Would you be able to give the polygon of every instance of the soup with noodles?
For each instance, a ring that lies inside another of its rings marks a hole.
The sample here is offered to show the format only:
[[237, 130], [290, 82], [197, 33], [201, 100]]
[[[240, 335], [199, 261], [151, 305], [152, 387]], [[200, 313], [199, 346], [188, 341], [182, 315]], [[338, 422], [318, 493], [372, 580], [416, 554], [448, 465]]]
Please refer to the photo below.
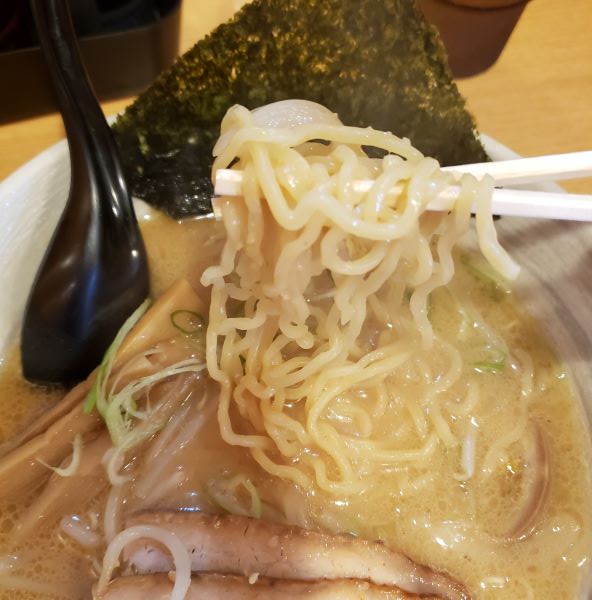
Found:
[[[427, 212], [426, 205], [453, 181], [437, 164], [391, 134], [342, 126], [334, 115], [311, 103], [294, 102], [252, 111], [234, 106], [223, 121], [214, 169], [232, 168], [243, 172], [243, 196], [216, 199], [217, 217], [176, 222], [158, 214], [143, 222], [142, 229], [150, 260], [154, 305], [118, 340], [98, 371], [60, 403], [61, 393], [36, 388], [21, 380], [16, 352], [4, 363], [0, 387], [0, 598], [85, 598], [91, 595], [108, 598], [158, 598], [156, 589], [183, 596], [193, 570], [190, 594], [211, 585], [214, 597], [298, 597], [307, 593], [316, 598], [403, 598], [395, 589], [447, 598], [577, 598], [588, 576], [592, 540], [590, 439], [584, 414], [568, 373], [536, 322], [526, 315], [507, 282], [518, 269], [497, 243], [489, 206], [492, 182], [462, 178], [454, 205], [448, 213]], [[211, 527], [229, 532], [224, 557], [204, 542], [204, 557], [196, 558], [181, 530]], [[287, 553], [309, 543], [300, 571], [289, 555], [281, 573], [266, 557], [278, 542]], [[241, 550], [239, 530], [256, 536], [258, 522], [264, 522], [262, 547], [253, 536], [257, 569]], [[200, 513], [237, 517], [200, 524]], [[382, 159], [369, 159], [361, 146], [387, 151]], [[356, 192], [352, 181], [372, 179], [370, 191]], [[378, 572], [377, 557], [404, 570]], [[362, 564], [374, 563], [361, 571], [344, 558], [346, 551]], [[471, 207], [475, 201], [477, 238], [471, 239]], [[177, 570], [170, 581], [150, 573]], [[131, 573], [145, 574], [141, 588]]]

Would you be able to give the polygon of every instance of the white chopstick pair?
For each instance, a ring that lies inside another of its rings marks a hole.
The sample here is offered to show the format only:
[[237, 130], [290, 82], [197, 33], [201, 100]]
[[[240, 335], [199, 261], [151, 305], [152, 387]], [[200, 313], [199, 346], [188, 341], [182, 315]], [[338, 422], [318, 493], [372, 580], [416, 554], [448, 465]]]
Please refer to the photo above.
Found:
[[[445, 167], [443, 170], [459, 174], [470, 173], [477, 177], [488, 174], [494, 178], [496, 185], [519, 185], [592, 176], [592, 151], [579, 152], [502, 161]], [[508, 189], [495, 189], [492, 198], [492, 212], [497, 215], [530, 217], [582, 221], [592, 221], [592, 195], [584, 195]], [[216, 172], [215, 189], [216, 196], [242, 196], [242, 171], [222, 169]], [[437, 199], [428, 206], [428, 210], [441, 211], [449, 210], [458, 190], [454, 185], [444, 191]], [[367, 180], [354, 181], [355, 190], [362, 192], [368, 190], [374, 182]]]

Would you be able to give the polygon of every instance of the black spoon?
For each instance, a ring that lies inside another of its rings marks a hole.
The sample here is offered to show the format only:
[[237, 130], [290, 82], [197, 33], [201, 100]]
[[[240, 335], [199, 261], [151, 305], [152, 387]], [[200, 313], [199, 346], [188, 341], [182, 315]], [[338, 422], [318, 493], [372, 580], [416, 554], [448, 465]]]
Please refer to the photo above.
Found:
[[70, 384], [84, 379], [99, 362], [123, 322], [148, 295], [149, 283], [146, 253], [113, 138], [89, 83], [79, 52], [67, 0], [31, 0], [40, 42], [56, 93], [68, 138], [72, 176], [69, 197], [64, 212], [37, 274], [26, 308], [21, 340], [22, 373], [28, 380], [36, 382]]

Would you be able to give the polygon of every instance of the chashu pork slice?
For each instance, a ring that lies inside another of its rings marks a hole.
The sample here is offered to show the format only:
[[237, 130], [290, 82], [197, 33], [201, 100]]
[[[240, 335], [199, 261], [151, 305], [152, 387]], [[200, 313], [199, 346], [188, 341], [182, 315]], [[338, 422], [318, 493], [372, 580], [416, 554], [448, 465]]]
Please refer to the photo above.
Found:
[[[251, 576], [254, 572], [264, 577], [295, 580], [344, 579], [358, 579], [389, 587], [398, 587], [410, 593], [437, 596], [454, 600], [464, 600], [470, 597], [463, 586], [445, 575], [425, 566], [415, 563], [402, 553], [391, 550], [382, 543], [369, 541], [350, 535], [333, 535], [304, 530], [298, 527], [271, 523], [236, 515], [215, 516], [197, 512], [174, 512], [158, 511], [134, 515], [127, 519], [127, 526], [148, 525], [161, 527], [175, 534], [186, 547], [191, 559], [192, 572], [212, 572]], [[151, 539], [141, 539], [129, 544], [124, 550], [124, 558], [137, 574], [166, 573], [175, 569], [169, 554]]]
[[[438, 597], [411, 594], [402, 590], [375, 585], [364, 581], [349, 579], [301, 581], [259, 578], [251, 584], [246, 577], [231, 575], [207, 574], [193, 577], [184, 600], [294, 600], [302, 598], [309, 600], [412, 600], [417, 599], [434, 600]], [[112, 581], [102, 595], [96, 596], [97, 600], [168, 600], [173, 584], [165, 574], [119, 577]]]

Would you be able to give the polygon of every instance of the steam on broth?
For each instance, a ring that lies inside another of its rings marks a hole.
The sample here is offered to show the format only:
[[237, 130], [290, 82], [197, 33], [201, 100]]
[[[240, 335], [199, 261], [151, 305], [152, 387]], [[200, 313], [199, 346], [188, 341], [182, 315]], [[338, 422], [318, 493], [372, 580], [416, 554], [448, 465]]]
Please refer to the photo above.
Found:
[[[167, 400], [172, 408], [162, 416], [162, 423], [127, 454], [110, 454], [118, 484], [112, 487], [105, 476], [96, 495], [48, 520], [42, 527], [32, 526], [16, 548], [13, 540], [29, 517], [28, 508], [42, 495], [38, 490], [1, 501], [0, 518], [0, 598], [87, 597], [99, 574], [106, 547], [132, 516], [144, 511], [189, 509], [299, 526], [325, 535], [350, 533], [362, 540], [382, 540], [386, 547], [451, 578], [477, 598], [575, 598], [589, 569], [592, 530], [589, 511], [591, 459], [589, 436], [582, 410], [565, 368], [555, 355], [539, 325], [526, 315], [504, 281], [475, 250], [460, 247], [453, 252], [455, 268], [451, 281], [431, 287], [424, 314], [413, 295], [421, 284], [390, 288], [368, 301], [368, 312], [355, 339], [360, 348], [342, 364], [349, 366], [392, 342], [413, 320], [413, 306], [427, 329], [409, 334], [415, 342], [411, 359], [393, 365], [385, 375], [374, 375], [337, 391], [317, 425], [336, 442], [333, 448], [306, 442], [311, 434], [301, 401], [287, 387], [284, 415], [303, 427], [290, 437], [284, 433], [294, 425], [286, 417], [272, 430], [258, 403], [240, 406], [233, 391], [254, 366], [255, 344], [228, 353], [230, 367], [205, 344], [205, 310], [211, 293], [201, 277], [205, 269], [222, 263], [227, 234], [236, 236], [236, 276], [229, 272], [233, 298], [211, 304], [236, 322], [255, 313], [265, 294], [252, 300], [260, 272], [252, 272], [238, 252], [258, 236], [240, 225], [250, 222], [242, 200], [228, 200], [224, 222], [207, 219], [174, 222], [160, 214], [141, 224], [151, 263], [153, 294], [161, 297], [183, 277], [188, 281], [185, 304], [174, 307], [180, 320], [163, 319], [173, 333], [160, 338], [156, 352], [142, 348], [134, 370], [176, 367], [178, 375], [154, 382], [149, 394], [151, 410]], [[10, 440], [45, 407], [55, 404], [57, 397], [21, 381], [16, 353], [5, 364], [0, 383], [1, 442]], [[336, 298], [331, 289], [340, 277], [325, 278], [323, 268], [303, 264], [300, 255], [290, 265], [293, 279], [308, 268], [316, 273], [312, 289], [306, 285], [308, 305], [328, 314]], [[270, 215], [264, 208], [265, 227], [263, 253], [250, 258], [272, 262], [297, 235], [273, 229]], [[441, 241], [453, 219], [424, 215], [421, 227], [430, 252], [442, 261]], [[227, 413], [220, 415], [219, 385], [205, 369], [179, 372], [179, 364], [201, 365], [207, 359], [231, 377]], [[274, 366], [296, 359], [302, 367], [315, 351], [303, 344], [287, 343], [269, 362]], [[341, 262], [375, 252], [373, 242], [338, 246]], [[306, 148], [298, 151], [332, 173], [332, 149]], [[83, 443], [82, 455], [106, 434], [96, 432]], [[259, 387], [250, 381], [251, 398], [266, 398]], [[216, 336], [233, 335], [221, 319]], [[134, 415], [145, 409], [143, 405], [123, 405]], [[260, 453], [252, 451], [266, 435], [275, 445], [265, 442]], [[395, 307], [404, 321], [382, 313]], [[139, 416], [128, 428], [132, 432], [144, 424]], [[319, 139], [330, 139], [327, 122]], [[284, 330], [299, 326], [295, 315]], [[239, 345], [242, 339], [235, 338], [220, 345]], [[249, 157], [233, 151], [241, 160], [244, 169]], [[394, 270], [391, 279], [410, 277]], [[437, 342], [421, 345], [432, 334]], [[349, 452], [343, 460], [335, 447]], [[281, 335], [273, 329], [270, 344]], [[231, 433], [218, 423], [232, 424]], [[207, 330], [212, 331], [212, 307]], [[310, 330], [322, 336], [307, 319]]]

